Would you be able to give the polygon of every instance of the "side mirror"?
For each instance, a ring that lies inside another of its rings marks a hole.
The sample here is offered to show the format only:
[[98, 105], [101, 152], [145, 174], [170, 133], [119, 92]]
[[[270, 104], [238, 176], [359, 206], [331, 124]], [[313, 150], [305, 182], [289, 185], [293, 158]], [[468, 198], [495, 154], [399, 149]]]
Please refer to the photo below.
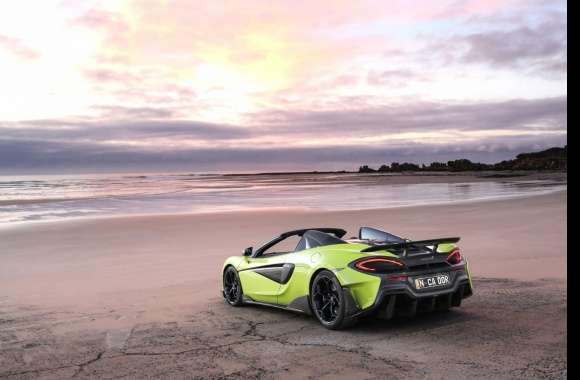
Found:
[[253, 247], [250, 247], [246, 248], [243, 252], [243, 256], [251, 256], [253, 252]]

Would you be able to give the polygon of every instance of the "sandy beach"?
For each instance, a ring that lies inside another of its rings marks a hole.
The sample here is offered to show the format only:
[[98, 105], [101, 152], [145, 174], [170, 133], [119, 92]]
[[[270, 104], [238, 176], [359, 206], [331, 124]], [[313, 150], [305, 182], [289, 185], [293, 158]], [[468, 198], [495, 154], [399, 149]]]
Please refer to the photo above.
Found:
[[[33, 223], [0, 229], [0, 378], [124, 377], [137, 379], [145, 374], [171, 378], [266, 377], [353, 377], [353, 371], [367, 379], [389, 374], [394, 378], [411, 378], [423, 375], [428, 368], [436, 378], [446, 373], [448, 378], [494, 375], [501, 378], [562, 378], [566, 365], [567, 195], [566, 191], [517, 199], [356, 211], [336, 211], [272, 210], [190, 215], [133, 216], [60, 222]], [[386, 326], [373, 322], [347, 331], [330, 333], [306, 317], [255, 307], [246, 307], [233, 311], [224, 306], [219, 294], [221, 265], [227, 256], [239, 254], [243, 248], [264, 242], [279, 232], [305, 226], [343, 227], [353, 236], [361, 225], [376, 226], [413, 239], [461, 235], [461, 244], [475, 277], [475, 294], [461, 309]], [[435, 365], [442, 354], [427, 350], [449, 350], [450, 340], [463, 349], [457, 356]], [[329, 354], [336, 365], [314, 365], [316, 360]], [[518, 353], [506, 358], [515, 349]]]

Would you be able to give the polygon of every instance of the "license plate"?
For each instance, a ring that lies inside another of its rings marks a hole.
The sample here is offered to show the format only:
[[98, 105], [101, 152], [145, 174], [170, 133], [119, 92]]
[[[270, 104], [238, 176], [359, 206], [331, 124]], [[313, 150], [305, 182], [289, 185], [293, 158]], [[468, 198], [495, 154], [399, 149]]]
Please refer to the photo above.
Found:
[[445, 273], [441, 273], [443, 274], [438, 274], [426, 277], [418, 278], [414, 280], [415, 286], [416, 289], [420, 289], [438, 287], [449, 285], [450, 281], [449, 274]]

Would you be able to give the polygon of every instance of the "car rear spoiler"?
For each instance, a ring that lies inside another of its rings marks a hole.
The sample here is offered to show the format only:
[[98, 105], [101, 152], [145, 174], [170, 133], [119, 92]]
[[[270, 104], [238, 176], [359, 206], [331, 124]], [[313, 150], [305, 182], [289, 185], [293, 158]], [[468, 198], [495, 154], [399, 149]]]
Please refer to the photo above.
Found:
[[321, 228], [308, 228], [297, 230], [290, 231], [282, 233], [280, 236], [285, 238], [294, 235], [303, 236], [304, 233], [308, 231], [313, 230], [322, 232], [335, 235], [336, 237], [341, 238], [348, 232], [343, 229], [337, 228], [331, 228], [323, 227]]
[[457, 243], [460, 239], [460, 237], [449, 237], [445, 238], [441, 238], [425, 240], [415, 241], [407, 241], [399, 243], [393, 243], [383, 244], [371, 246], [360, 251], [363, 252], [373, 252], [392, 249], [398, 249], [403, 250], [403, 255], [406, 256], [407, 249], [411, 246], [418, 246], [423, 247], [434, 246], [433, 252], [436, 252], [438, 245], [443, 244], [452, 244]]

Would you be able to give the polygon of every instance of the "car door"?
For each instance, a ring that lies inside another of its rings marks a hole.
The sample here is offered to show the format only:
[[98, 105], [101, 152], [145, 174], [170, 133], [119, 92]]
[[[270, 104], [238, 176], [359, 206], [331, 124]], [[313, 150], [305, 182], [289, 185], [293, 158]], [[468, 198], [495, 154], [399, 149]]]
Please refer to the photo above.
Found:
[[316, 248], [304, 250], [288, 255], [284, 258], [284, 265], [292, 269], [291, 275], [283, 277], [278, 293], [277, 303], [282, 306], [286, 306], [301, 309], [307, 308], [308, 302], [307, 296], [309, 291], [309, 273], [310, 273], [314, 255], [316, 254]]
[[247, 257], [237, 268], [241, 283], [244, 295], [254, 301], [272, 304], [277, 304], [277, 298], [282, 284], [287, 282], [293, 271], [294, 265], [288, 263], [290, 257], [299, 239], [292, 236], [273, 245], [256, 257]]

